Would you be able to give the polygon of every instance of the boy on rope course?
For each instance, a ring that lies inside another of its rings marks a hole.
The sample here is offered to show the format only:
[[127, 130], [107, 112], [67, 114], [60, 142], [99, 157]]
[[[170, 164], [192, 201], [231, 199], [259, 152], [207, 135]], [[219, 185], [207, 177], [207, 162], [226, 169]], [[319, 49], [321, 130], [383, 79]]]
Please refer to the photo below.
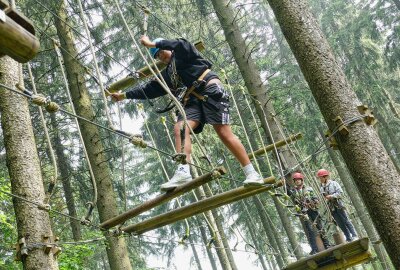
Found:
[[300, 216], [304, 225], [307, 236], [311, 249], [310, 255], [318, 253], [318, 249], [316, 240], [317, 236], [314, 227], [318, 230], [318, 234], [319, 233], [324, 246], [326, 249], [330, 247], [330, 243], [326, 237], [324, 232], [320, 215], [318, 211], [319, 200], [315, 195], [314, 190], [304, 184], [304, 177], [301, 173], [297, 172], [293, 174], [294, 187], [291, 191], [290, 195], [292, 199], [296, 205]]
[[[229, 97], [216, 73], [211, 71], [211, 63], [202, 57], [194, 46], [186, 40], [181, 38], [170, 40], [159, 38], [151, 41], [148, 36], [142, 36], [140, 40], [141, 44], [148, 48], [153, 58], [158, 59], [168, 66], [162, 71], [161, 75], [173, 93], [183, 105], [188, 124], [196, 135], [200, 133], [206, 123], [211, 124], [221, 140], [241, 164], [246, 177], [243, 185], [263, 185], [263, 179], [255, 170], [249, 159], [243, 144], [232, 132], [229, 122]], [[153, 99], [167, 94], [157, 80], [153, 79], [143, 86], [136, 87], [124, 93], [111, 93], [112, 98], [117, 101], [125, 99]], [[161, 190], [168, 191], [192, 179], [190, 172], [189, 164], [180, 164], [171, 180], [161, 186]], [[174, 128], [176, 152], [181, 152], [181, 128], [184, 122], [182, 115], [178, 115], [178, 120]], [[185, 126], [183, 147], [186, 158], [186, 162], [190, 162], [192, 147], [189, 128]]]
[[325, 169], [321, 169], [317, 171], [317, 176], [321, 182], [320, 190], [322, 194], [328, 202], [328, 205], [335, 221], [340, 228], [343, 232], [346, 238], [346, 241], [349, 242], [353, 241], [357, 236], [354, 227], [349, 218], [346, 212], [345, 206], [343, 201], [342, 196], [343, 191], [338, 182], [331, 180], [329, 176], [329, 171]]

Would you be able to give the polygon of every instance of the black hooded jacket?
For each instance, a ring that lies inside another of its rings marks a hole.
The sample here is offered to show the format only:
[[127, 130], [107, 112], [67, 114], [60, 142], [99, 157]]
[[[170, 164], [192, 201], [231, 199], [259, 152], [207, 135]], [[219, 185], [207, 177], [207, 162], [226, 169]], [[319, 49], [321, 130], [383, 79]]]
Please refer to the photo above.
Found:
[[[171, 76], [173, 72], [173, 60], [175, 63], [176, 71], [179, 76], [179, 80], [178, 87], [185, 86], [188, 88], [192, 87], [193, 82], [197, 80], [206, 69], [210, 69], [212, 65], [210, 62], [202, 57], [197, 50], [191, 43], [184, 39], [176, 39], [172, 40], [163, 40], [156, 42], [156, 47], [162, 50], [169, 50], [173, 52], [170, 63], [167, 66], [161, 73], [162, 76], [173, 94], [175, 90], [175, 86], [171, 79]], [[143, 86], [138, 86], [126, 92], [126, 98], [131, 99], [152, 99], [167, 94], [165, 91], [155, 78]], [[204, 79], [206, 81], [219, 77], [213, 72], [209, 72]]]

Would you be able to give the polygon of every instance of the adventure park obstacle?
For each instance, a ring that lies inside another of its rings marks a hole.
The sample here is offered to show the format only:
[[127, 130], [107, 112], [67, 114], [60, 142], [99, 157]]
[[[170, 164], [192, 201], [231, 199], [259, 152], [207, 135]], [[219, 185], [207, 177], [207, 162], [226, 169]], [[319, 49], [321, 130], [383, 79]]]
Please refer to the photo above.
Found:
[[191, 204], [166, 213], [162, 214], [141, 222], [121, 228], [121, 231], [127, 233], [142, 234], [146, 232], [175, 222], [207, 211], [254, 195], [270, 190], [277, 187], [282, 186], [283, 182], [281, 181], [275, 183], [275, 177], [269, 177], [264, 180], [264, 186], [244, 187], [242, 186], [232, 190], [207, 198]]
[[[189, 205], [158, 216], [154, 217], [142, 222], [121, 228], [121, 232], [132, 233], [138, 234], [164, 226], [185, 218], [240, 200], [284, 185], [282, 181], [278, 181], [273, 177], [269, 177], [264, 180], [265, 185], [253, 187], [240, 187], [208, 198]], [[100, 224], [101, 229], [108, 229], [118, 225], [129, 219], [134, 217], [176, 197], [202, 185], [212, 180], [216, 171], [221, 175], [227, 173], [223, 167], [219, 167], [213, 172], [208, 173], [198, 177], [166, 193], [160, 195], [153, 199], [142, 204]], [[282, 147], [288, 143], [294, 142], [302, 137], [300, 133], [290, 136], [284, 140], [278, 141], [273, 144], [269, 145], [262, 149], [255, 151], [252, 155], [248, 154], [252, 158], [256, 155], [261, 155], [278, 147]]]
[[348, 243], [342, 244], [335, 246], [311, 256], [301, 259], [285, 267], [284, 270], [312, 270], [316, 269], [323, 270], [329, 270], [346, 269], [351, 267], [368, 261], [372, 258], [372, 254], [369, 250], [369, 238], [364, 238]]
[[7, 1], [3, 0], [0, 0], [0, 57], [6, 55], [21, 63], [25, 63], [35, 57], [39, 50], [40, 46], [39, 40], [35, 36], [35, 31], [32, 22], [22, 14], [8, 5]]

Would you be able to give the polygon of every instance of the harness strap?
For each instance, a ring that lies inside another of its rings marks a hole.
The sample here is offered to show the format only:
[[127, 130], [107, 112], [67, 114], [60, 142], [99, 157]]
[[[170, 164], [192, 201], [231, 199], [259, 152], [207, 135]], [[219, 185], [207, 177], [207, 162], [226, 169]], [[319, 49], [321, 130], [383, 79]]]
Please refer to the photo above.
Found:
[[192, 86], [187, 90], [183, 99], [183, 104], [185, 107], [190, 97], [190, 94], [192, 94], [197, 98], [202, 101], [205, 101], [206, 99], [206, 98], [195, 91], [196, 87], [196, 82], [201, 81], [204, 79], [207, 74], [211, 71], [210, 69], [206, 69], [200, 76]]

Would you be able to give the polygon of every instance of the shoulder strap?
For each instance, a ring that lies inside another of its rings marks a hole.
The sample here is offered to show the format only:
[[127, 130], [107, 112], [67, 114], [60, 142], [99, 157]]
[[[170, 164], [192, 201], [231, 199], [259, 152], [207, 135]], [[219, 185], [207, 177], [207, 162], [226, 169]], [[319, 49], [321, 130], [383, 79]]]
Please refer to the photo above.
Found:
[[[183, 105], [185, 106], [187, 103], [189, 99], [190, 94], [192, 94], [196, 96], [196, 98], [201, 99], [199, 100], [204, 100], [204, 96], [201, 95], [194, 91], [196, 87], [196, 82], [194, 82], [190, 88], [187, 91], [183, 99]], [[196, 81], [202, 81], [205, 77], [211, 70], [210, 69], [206, 69], [200, 76]]]

